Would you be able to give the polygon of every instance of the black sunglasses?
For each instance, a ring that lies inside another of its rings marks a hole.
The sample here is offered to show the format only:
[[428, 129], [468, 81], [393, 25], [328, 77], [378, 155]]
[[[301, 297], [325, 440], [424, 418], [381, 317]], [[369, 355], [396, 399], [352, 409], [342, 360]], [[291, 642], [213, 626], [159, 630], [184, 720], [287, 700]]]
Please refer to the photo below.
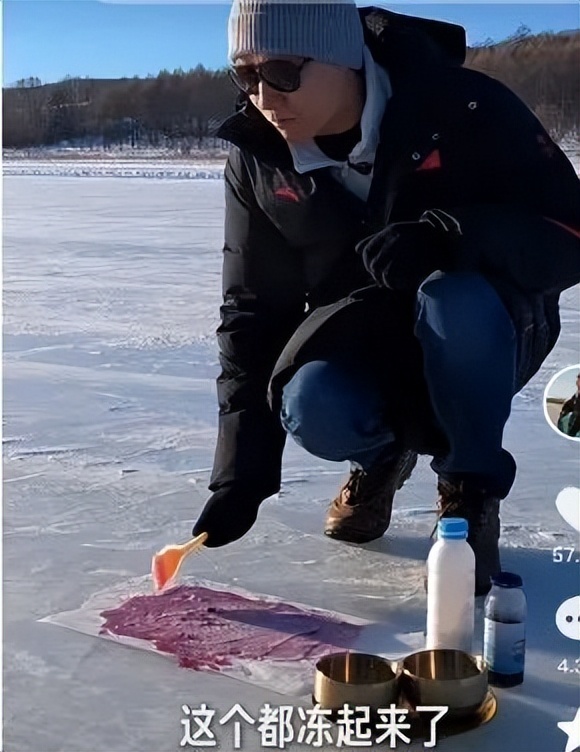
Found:
[[264, 82], [271, 88], [277, 91], [288, 93], [295, 92], [301, 86], [301, 72], [305, 65], [313, 59], [307, 57], [300, 63], [283, 60], [269, 60], [257, 65], [243, 65], [235, 66], [229, 69], [229, 75], [235, 85], [245, 93], [252, 95], [257, 94], [260, 80]]

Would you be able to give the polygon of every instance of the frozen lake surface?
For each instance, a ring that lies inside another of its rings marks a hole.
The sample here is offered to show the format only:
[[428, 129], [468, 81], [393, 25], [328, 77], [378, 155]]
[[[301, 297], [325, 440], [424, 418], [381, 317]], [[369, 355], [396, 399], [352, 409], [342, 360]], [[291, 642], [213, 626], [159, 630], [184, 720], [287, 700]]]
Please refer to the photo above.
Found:
[[[205, 499], [218, 422], [214, 382], [219, 367], [213, 334], [218, 321], [223, 210], [223, 181], [22, 175], [4, 178], [4, 745], [7, 752], [169, 752], [180, 749], [182, 705], [211, 707], [219, 718], [238, 702], [256, 719], [263, 704], [305, 706], [304, 698], [277, 695], [246, 682], [179, 669], [167, 659], [37, 621], [53, 613], [76, 609], [99, 590], [117, 588], [149, 571], [152, 553], [167, 543], [186, 540]], [[321, 461], [287, 443], [281, 494], [264, 504], [258, 524], [246, 538], [223, 549], [207, 551], [187, 563], [187, 574], [375, 621], [387, 644], [401, 648], [424, 628], [423, 570], [434, 518], [435, 478], [425, 457], [397, 499], [391, 529], [381, 541], [362, 547], [334, 543], [320, 535], [326, 506], [347, 471], [347, 465]], [[564, 486], [579, 486], [579, 444], [559, 437], [545, 422], [541, 399], [548, 380], [561, 368], [580, 362], [580, 290], [576, 287], [562, 295], [563, 335], [541, 371], [515, 400], [505, 439], [519, 466], [518, 479], [502, 513], [504, 566], [524, 577], [530, 610], [525, 684], [510, 691], [498, 691], [499, 716], [485, 727], [441, 742], [437, 747], [454, 752], [471, 749], [493, 752], [563, 752], [568, 738], [556, 724], [572, 720], [580, 702], [578, 673], [557, 671], [564, 657], [574, 667], [579, 643], [560, 635], [553, 620], [559, 604], [580, 592], [577, 563], [552, 563], [554, 546], [580, 546], [577, 534], [558, 514], [553, 500]], [[217, 726], [218, 749], [234, 749], [233, 726]], [[262, 749], [256, 728], [243, 729], [243, 750]], [[398, 749], [424, 749], [399, 742]], [[284, 749], [305, 749], [289, 742]]]

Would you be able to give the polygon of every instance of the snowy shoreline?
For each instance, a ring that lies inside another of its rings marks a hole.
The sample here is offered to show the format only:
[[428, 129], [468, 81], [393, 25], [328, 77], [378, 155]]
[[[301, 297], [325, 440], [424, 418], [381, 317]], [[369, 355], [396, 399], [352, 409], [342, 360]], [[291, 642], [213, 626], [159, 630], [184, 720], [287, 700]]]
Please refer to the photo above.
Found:
[[[193, 150], [189, 155], [166, 149], [132, 149], [126, 150], [80, 149], [51, 147], [47, 148], [15, 150], [3, 150], [3, 176], [134, 178], [184, 180], [222, 180], [228, 152], [224, 149], [213, 149]], [[580, 140], [573, 138], [565, 138], [559, 144], [579, 175], [580, 173]]]
[[81, 159], [66, 159], [5, 161], [3, 167], [4, 176], [78, 177], [167, 179], [178, 180], [219, 180], [223, 178], [225, 160], [221, 163], [198, 162], [182, 160], [167, 160], [163, 157], [153, 164], [138, 160], [102, 159], [92, 161]]
[[110, 149], [66, 148], [44, 148], [13, 150], [3, 150], [3, 175], [10, 176], [76, 177], [171, 179], [176, 180], [207, 180], [222, 179], [228, 150], [216, 148], [193, 149], [189, 154], [163, 148], [129, 149]]

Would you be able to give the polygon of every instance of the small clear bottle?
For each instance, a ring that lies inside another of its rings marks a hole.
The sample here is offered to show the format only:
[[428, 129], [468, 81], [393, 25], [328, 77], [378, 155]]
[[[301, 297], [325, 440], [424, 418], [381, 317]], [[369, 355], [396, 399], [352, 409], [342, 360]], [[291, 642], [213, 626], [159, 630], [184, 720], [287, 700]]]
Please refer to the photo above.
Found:
[[484, 659], [488, 666], [489, 683], [498, 687], [512, 687], [522, 683], [524, 676], [527, 603], [522, 580], [519, 575], [507, 572], [503, 572], [492, 578], [492, 587], [485, 601], [484, 636]]

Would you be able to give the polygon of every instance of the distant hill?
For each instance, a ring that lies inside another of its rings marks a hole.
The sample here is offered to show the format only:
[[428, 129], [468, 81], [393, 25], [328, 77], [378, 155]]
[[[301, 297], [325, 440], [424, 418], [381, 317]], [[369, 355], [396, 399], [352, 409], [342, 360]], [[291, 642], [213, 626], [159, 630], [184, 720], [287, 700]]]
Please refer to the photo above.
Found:
[[[188, 150], [197, 142], [201, 144], [214, 130], [216, 124], [233, 111], [237, 94], [225, 70], [211, 71], [199, 66], [191, 71], [162, 71], [157, 77], [110, 79], [67, 78], [62, 81], [42, 85], [38, 78], [29, 78], [3, 90], [3, 124], [4, 146], [10, 148], [66, 143], [72, 145], [164, 146]], [[491, 40], [468, 50], [465, 65], [498, 79], [511, 88], [537, 115], [555, 138], [580, 132], [580, 29], [533, 35], [523, 25], [510, 37], [497, 43]]]

